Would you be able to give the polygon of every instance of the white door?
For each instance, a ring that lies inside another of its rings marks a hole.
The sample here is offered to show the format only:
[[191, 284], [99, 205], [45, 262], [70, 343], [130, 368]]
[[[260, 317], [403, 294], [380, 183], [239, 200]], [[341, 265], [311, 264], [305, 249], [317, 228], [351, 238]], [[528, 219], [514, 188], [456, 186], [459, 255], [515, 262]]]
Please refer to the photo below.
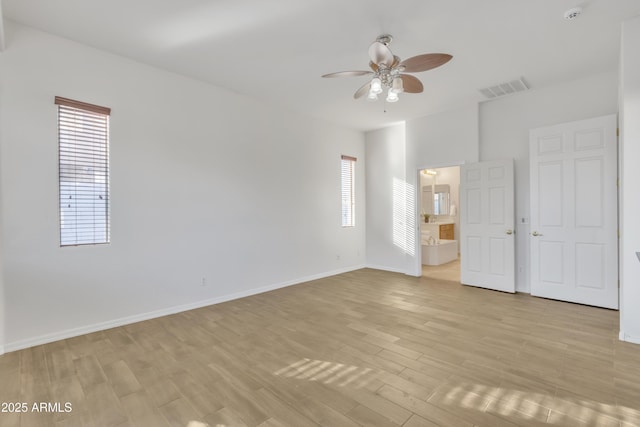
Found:
[[602, 117], [530, 130], [531, 218], [531, 293], [536, 296], [616, 309], [618, 308], [617, 198], [617, 158], [616, 115]]
[[513, 159], [468, 164], [461, 166], [460, 189], [461, 280], [462, 284], [515, 293], [514, 244], [514, 178]]

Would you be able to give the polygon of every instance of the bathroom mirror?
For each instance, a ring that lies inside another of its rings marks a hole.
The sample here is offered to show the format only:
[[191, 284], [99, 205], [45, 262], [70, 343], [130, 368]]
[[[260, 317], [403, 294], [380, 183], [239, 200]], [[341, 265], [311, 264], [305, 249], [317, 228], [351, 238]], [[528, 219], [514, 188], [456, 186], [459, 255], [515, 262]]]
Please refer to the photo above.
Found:
[[449, 191], [444, 192], [436, 192], [434, 198], [434, 213], [437, 215], [449, 215]]
[[433, 188], [432, 186], [423, 186], [422, 209], [423, 212], [435, 215], [449, 215], [450, 207], [450, 190], [448, 184], [435, 185], [435, 193], [432, 192]]

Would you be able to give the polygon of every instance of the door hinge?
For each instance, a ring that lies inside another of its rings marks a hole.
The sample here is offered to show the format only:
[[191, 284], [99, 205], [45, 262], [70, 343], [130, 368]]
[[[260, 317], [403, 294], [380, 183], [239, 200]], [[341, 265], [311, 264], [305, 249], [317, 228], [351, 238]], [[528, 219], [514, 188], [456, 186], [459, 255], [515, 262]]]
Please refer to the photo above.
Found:
[[616, 135], [619, 136], [620, 134], [620, 130], [618, 127], [616, 130]]
[[616, 180], [616, 186], [619, 187], [620, 187], [620, 180], [618, 177]]
[[620, 281], [618, 278], [618, 288], [620, 288]]

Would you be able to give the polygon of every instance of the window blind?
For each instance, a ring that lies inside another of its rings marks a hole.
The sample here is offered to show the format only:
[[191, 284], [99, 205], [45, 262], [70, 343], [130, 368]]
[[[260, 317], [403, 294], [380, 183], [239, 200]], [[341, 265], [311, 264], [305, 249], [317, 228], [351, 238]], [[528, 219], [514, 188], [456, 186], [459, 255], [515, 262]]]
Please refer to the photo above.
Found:
[[55, 102], [58, 106], [59, 173], [60, 225], [60, 246], [110, 243], [109, 188], [109, 121], [110, 109], [56, 96]]
[[341, 184], [342, 206], [342, 227], [351, 227], [355, 226], [355, 216], [354, 212], [355, 204], [354, 177], [355, 163], [357, 159], [354, 157], [342, 155], [341, 158], [341, 178], [342, 186]]

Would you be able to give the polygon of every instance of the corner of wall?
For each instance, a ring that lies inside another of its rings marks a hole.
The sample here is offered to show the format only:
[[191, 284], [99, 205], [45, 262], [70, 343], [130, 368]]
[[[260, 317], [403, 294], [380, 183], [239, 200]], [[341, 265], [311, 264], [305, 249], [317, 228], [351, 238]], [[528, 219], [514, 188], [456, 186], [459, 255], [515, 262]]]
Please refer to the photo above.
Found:
[[5, 49], [5, 34], [4, 23], [4, 19], [2, 11], [2, 6], [0, 1], [0, 52], [4, 51]]
[[170, 315], [239, 299], [279, 289], [358, 270], [367, 267], [364, 265], [355, 265], [317, 274], [260, 287], [186, 304], [172, 306], [158, 310], [133, 315], [96, 323], [59, 331], [0, 345], [0, 356], [6, 351], [11, 352], [66, 339], [100, 331]]
[[401, 123], [389, 127], [372, 131], [366, 133], [366, 171], [365, 176], [367, 192], [366, 203], [366, 264], [371, 268], [397, 272], [405, 272], [405, 255], [403, 242], [405, 238], [402, 232], [398, 232], [398, 224], [404, 221], [403, 211], [405, 201], [401, 194], [405, 191], [405, 153], [406, 137], [405, 124]]
[[[3, 229], [4, 225], [3, 216], [2, 187], [3, 180], [0, 174], [0, 355], [5, 353], [5, 297], [4, 268], [4, 248]], [[2, 135], [0, 131], [0, 165], [2, 160]], [[0, 115], [0, 129], [2, 129], [2, 118]], [[0, 22], [2, 22], [2, 16], [0, 10]], [[2, 169], [0, 166], [0, 172]]]
[[620, 111], [619, 119], [620, 137], [619, 147], [620, 165], [620, 228], [621, 232], [620, 245], [620, 340], [640, 345], [640, 314], [637, 309], [637, 302], [640, 297], [640, 264], [636, 254], [640, 249], [640, 226], [637, 219], [640, 214], [640, 200], [637, 196], [640, 186], [640, 172], [635, 164], [640, 152], [640, 124], [637, 119], [640, 112], [640, 41], [640, 16], [624, 22], [622, 26], [620, 65], [619, 107]]
[[[0, 355], [4, 354], [5, 342], [5, 296], [4, 298], [5, 292], [2, 252], [3, 254], [2, 241], [3, 243], [2, 234], [2, 223], [1, 218], [2, 212], [0, 211]], [[0, 200], [0, 209], [1, 209], [2, 204]]]
[[[2, 269], [0, 266], [0, 355], [5, 354], [5, 313], [4, 292], [4, 283]], [[1, 258], [0, 261], [1, 264]]]
[[621, 341], [628, 342], [634, 344], [640, 344], [640, 337], [628, 335], [621, 330], [619, 333], [619, 340]]

